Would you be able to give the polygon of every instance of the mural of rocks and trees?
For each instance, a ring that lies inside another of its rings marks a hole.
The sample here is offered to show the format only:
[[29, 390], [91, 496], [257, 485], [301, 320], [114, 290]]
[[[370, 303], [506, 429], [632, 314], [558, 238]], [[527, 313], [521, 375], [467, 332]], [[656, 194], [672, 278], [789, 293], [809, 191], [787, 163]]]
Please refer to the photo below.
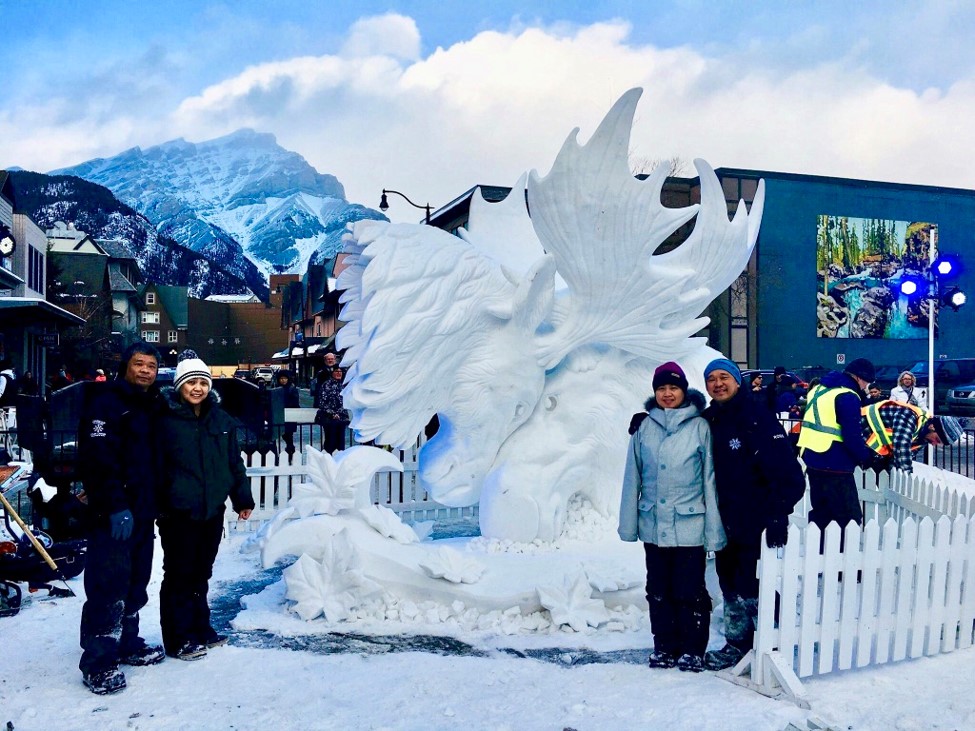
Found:
[[[900, 284], [906, 278], [926, 277], [933, 235], [936, 242], [937, 225], [931, 223], [819, 215], [817, 230], [817, 336], [833, 338], [887, 338], [906, 339], [927, 337], [929, 297], [924, 293], [910, 299], [900, 291]], [[935, 303], [935, 326], [937, 322], [937, 307]]]

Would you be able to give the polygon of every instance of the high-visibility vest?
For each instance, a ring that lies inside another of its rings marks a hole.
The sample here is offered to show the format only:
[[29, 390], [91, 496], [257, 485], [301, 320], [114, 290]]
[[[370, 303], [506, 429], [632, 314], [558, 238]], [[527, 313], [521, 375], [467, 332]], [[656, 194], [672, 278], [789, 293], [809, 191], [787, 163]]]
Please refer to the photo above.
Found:
[[807, 406], [803, 418], [797, 446], [802, 450], [809, 449], [818, 453], [825, 453], [833, 443], [842, 441], [842, 435], [836, 413], [835, 401], [838, 396], [847, 393], [857, 395], [852, 389], [844, 387], [827, 388], [819, 384], [811, 391], [807, 400]]
[[917, 418], [916, 424], [912, 437], [912, 449], [919, 448], [914, 443], [921, 432], [929, 417], [924, 409], [907, 403], [890, 400], [886, 400], [865, 406], [861, 410], [862, 415], [866, 420], [871, 433], [867, 441], [867, 446], [874, 451], [883, 456], [893, 453], [893, 430], [884, 424], [879, 411], [881, 407], [892, 405], [898, 408], [905, 408], [914, 412]]

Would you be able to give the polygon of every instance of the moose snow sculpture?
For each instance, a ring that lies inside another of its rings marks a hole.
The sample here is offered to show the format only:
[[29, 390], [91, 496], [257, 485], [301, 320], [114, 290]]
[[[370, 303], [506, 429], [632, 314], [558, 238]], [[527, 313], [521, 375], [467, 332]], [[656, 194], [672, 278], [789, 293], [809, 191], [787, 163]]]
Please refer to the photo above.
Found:
[[[346, 239], [347, 267], [339, 277], [345, 325], [337, 337], [350, 367], [343, 395], [358, 438], [401, 447], [413, 442], [435, 413], [441, 429], [420, 451], [420, 479], [435, 501], [452, 506], [480, 505], [481, 532], [485, 536], [522, 541], [556, 539], [563, 530], [568, 500], [578, 492], [606, 516], [616, 516], [627, 439], [626, 424], [649, 393], [652, 370], [662, 361], [679, 360], [697, 374], [716, 352], [692, 336], [709, 322], [699, 315], [744, 269], [757, 238], [765, 187], [760, 184], [749, 215], [742, 201], [730, 222], [721, 185], [708, 163], [696, 159], [702, 202], [683, 208], [665, 208], [660, 198], [667, 171], [659, 166], [645, 182], [634, 177], [628, 167], [629, 137], [640, 88], [621, 96], [586, 145], [578, 145], [576, 128], [565, 142], [548, 176], [524, 176], [501, 204], [473, 200], [469, 227], [459, 238], [431, 226], [358, 221]], [[684, 243], [664, 254], [653, 253], [670, 234], [696, 216], [693, 231]]]

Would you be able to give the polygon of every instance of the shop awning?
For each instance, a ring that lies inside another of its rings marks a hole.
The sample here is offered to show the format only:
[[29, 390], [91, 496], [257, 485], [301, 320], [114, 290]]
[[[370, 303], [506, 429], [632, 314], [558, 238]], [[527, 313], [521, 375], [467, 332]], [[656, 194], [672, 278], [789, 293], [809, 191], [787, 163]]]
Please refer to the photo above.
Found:
[[324, 353], [333, 342], [335, 335], [323, 339], [322, 341], [311, 345], [307, 348], [307, 354], [309, 357], [320, 353]]
[[16, 325], [24, 326], [31, 325], [59, 325], [63, 327], [68, 327], [86, 324], [84, 319], [43, 299], [26, 297], [5, 297], [0, 299], [0, 324], [5, 326]]

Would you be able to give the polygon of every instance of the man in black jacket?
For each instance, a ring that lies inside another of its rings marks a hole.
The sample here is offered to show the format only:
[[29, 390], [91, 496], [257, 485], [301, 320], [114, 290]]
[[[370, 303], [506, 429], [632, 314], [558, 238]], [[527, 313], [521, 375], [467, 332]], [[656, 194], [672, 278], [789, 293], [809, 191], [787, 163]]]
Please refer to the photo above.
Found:
[[716, 554], [716, 567], [724, 602], [725, 648], [706, 653], [705, 664], [709, 669], [718, 670], [735, 665], [752, 648], [759, 590], [756, 570], [761, 551], [762, 531], [769, 547], [783, 546], [787, 542], [789, 515], [806, 488], [803, 473], [782, 426], [763, 404], [756, 402], [748, 392], [740, 390], [741, 375], [737, 365], [722, 357], [709, 363], [704, 373], [711, 404], [702, 414], [710, 424], [719, 510], [727, 537], [727, 546]]
[[156, 432], [160, 401], [155, 382], [160, 355], [152, 345], [142, 342], [130, 346], [123, 356], [118, 375], [112, 383], [90, 385], [94, 393], [83, 410], [79, 430], [79, 467], [91, 516], [85, 576], [86, 601], [82, 612], [80, 637], [83, 650], [80, 666], [84, 684], [96, 695], [121, 691], [127, 684], [118, 664], [149, 665], [163, 660], [162, 647], [147, 645], [139, 635], [139, 610], [146, 604], [153, 552], [157, 484], [160, 473]]

